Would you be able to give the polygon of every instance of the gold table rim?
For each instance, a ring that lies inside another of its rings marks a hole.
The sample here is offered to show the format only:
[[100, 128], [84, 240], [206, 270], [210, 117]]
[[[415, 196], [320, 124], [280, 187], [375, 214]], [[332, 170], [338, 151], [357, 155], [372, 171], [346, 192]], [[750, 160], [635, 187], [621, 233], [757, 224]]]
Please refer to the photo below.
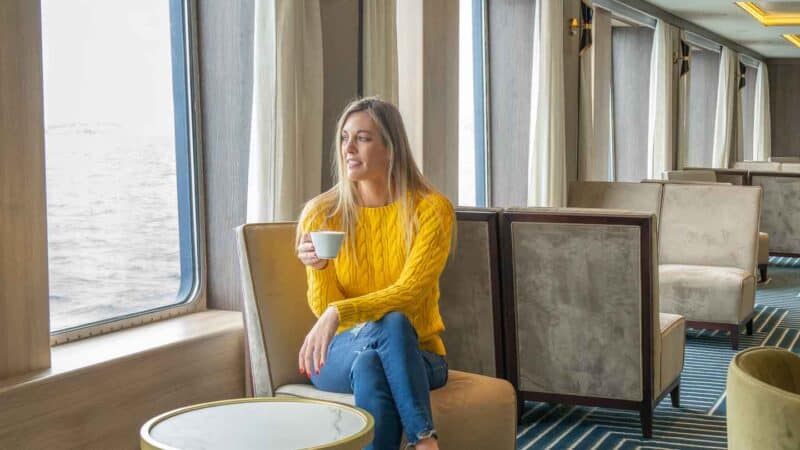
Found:
[[280, 397], [253, 397], [251, 398], [239, 398], [214, 401], [181, 407], [158, 415], [148, 420], [140, 429], [140, 441], [142, 450], [181, 450], [158, 442], [150, 434], [150, 430], [161, 422], [178, 415], [195, 410], [231, 404], [250, 403], [309, 403], [320, 404], [348, 410], [364, 418], [366, 423], [361, 430], [343, 439], [324, 444], [323, 446], [309, 447], [308, 450], [331, 448], [331, 446], [339, 446], [359, 441], [372, 432], [374, 427], [374, 419], [370, 413], [358, 407], [332, 401], [308, 398]]

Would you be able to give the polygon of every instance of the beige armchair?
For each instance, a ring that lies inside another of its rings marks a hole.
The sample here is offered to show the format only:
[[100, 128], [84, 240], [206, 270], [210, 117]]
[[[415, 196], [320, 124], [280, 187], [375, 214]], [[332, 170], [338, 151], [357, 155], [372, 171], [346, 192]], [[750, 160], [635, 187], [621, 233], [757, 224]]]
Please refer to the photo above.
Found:
[[506, 210], [503, 215], [502, 238], [504, 261], [504, 307], [508, 374], [522, 398], [529, 400], [619, 408], [639, 411], [644, 437], [652, 437], [652, 410], [667, 393], [671, 394], [673, 405], [678, 407], [680, 375], [684, 360], [685, 323], [680, 315], [659, 313], [658, 250], [654, 214], [622, 211], [529, 208]]
[[[307, 332], [316, 321], [307, 304], [305, 269], [295, 256], [294, 245], [295, 223], [245, 224], [236, 229], [238, 244], [244, 302], [248, 391], [257, 396], [272, 396], [279, 395], [326, 399], [348, 404], [354, 404], [353, 395], [330, 393], [317, 390], [297, 370], [297, 353]], [[514, 449], [516, 436], [516, 400], [513, 388], [507, 381], [486, 376], [451, 370], [446, 386], [431, 392], [432, 412], [442, 448], [471, 449]], [[446, 314], [443, 322], [448, 323]]]
[[800, 367], [800, 357], [792, 352], [779, 348], [765, 347], [757, 347], [738, 353], [730, 363], [727, 381], [727, 425], [729, 450], [768, 449], [800, 449]]
[[[688, 181], [701, 182], [722, 183], [740, 185], [746, 184], [745, 181], [730, 183], [731, 177], [725, 178], [724, 175], [734, 171], [719, 169], [693, 169], [691, 170], [671, 171], [667, 173], [667, 179], [671, 181]], [[757, 260], [757, 267], [759, 271], [761, 282], [767, 281], [767, 271], [769, 260], [769, 234], [759, 230]], [[746, 172], [742, 173], [736, 172], [735, 176], [743, 176], [746, 180]]]
[[738, 349], [740, 327], [746, 323], [748, 334], [752, 334], [752, 323], [755, 288], [754, 274], [758, 241], [759, 215], [761, 208], [761, 188], [742, 186], [664, 184], [659, 233], [660, 263], [659, 267], [661, 311], [683, 315], [690, 326], [730, 331], [733, 349]]

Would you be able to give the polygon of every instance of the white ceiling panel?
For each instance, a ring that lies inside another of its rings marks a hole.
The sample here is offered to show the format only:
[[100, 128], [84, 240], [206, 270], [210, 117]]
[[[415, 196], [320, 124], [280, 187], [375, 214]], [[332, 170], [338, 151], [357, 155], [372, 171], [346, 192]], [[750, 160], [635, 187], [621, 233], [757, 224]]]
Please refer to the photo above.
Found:
[[[647, 2], [686, 20], [720, 35], [769, 58], [800, 58], [800, 49], [784, 39], [781, 34], [800, 34], [800, 26], [779, 26], [765, 27], [740, 8], [731, 0], [647, 0]], [[800, 13], [800, 1], [756, 1], [757, 5], [766, 12], [789, 12]]]

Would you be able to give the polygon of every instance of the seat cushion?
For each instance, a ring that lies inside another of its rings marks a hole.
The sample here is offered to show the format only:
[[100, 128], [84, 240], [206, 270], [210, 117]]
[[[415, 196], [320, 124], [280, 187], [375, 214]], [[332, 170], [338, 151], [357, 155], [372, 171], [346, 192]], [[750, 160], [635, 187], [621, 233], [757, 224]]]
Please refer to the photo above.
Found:
[[684, 361], [685, 329], [685, 321], [683, 317], [679, 315], [666, 313], [660, 313], [660, 320], [661, 354], [657, 356], [660, 358], [660, 365], [659, 384], [655, 390], [659, 393], [663, 392], [680, 374], [682, 370]]
[[758, 264], [760, 265], [768, 263], [769, 257], [769, 235], [763, 232], [759, 232], [758, 251]]
[[661, 264], [659, 270], [660, 311], [684, 316], [685, 320], [734, 324], [738, 324], [753, 311], [755, 288], [755, 281], [753, 273], [736, 268], [693, 265]]
[[[514, 389], [508, 381], [476, 374], [450, 370], [446, 385], [431, 392], [431, 404], [435, 427], [439, 436], [440, 448], [468, 449], [514, 449], [516, 440], [516, 397]], [[292, 384], [279, 387], [276, 391], [277, 395], [322, 399], [351, 405], [355, 404], [353, 395], [330, 393], [319, 390], [309, 384]]]

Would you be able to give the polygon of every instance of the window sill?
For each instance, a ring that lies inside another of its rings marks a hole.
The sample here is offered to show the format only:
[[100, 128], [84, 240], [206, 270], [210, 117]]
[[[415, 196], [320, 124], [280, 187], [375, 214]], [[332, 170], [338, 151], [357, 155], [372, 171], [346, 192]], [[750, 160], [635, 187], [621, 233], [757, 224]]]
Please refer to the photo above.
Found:
[[211, 310], [186, 315], [174, 318], [60, 345], [51, 348], [51, 367], [43, 371], [17, 376], [0, 381], [0, 396], [17, 389], [74, 375], [107, 365], [129, 360], [141, 355], [179, 345], [186, 345], [194, 341], [200, 341], [224, 334], [233, 333], [244, 333], [241, 312], [216, 310]]

